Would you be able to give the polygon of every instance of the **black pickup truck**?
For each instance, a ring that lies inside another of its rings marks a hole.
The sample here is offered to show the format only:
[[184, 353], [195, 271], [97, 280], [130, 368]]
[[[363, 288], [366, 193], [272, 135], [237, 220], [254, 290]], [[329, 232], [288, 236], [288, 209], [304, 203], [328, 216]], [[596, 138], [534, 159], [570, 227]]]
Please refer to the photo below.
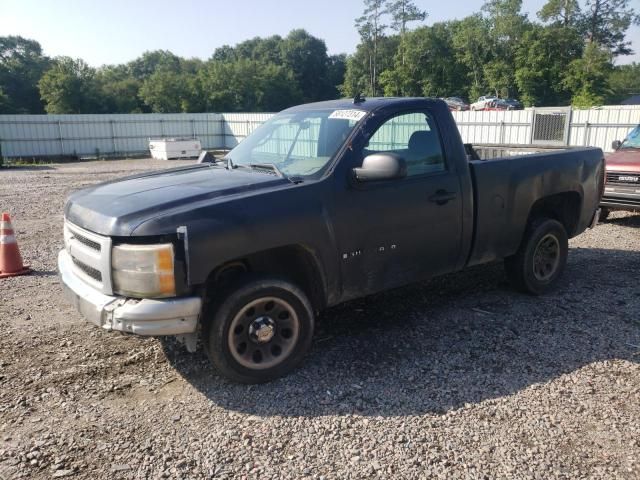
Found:
[[65, 206], [65, 248], [58, 256], [60, 276], [70, 299], [87, 319], [105, 329], [144, 335], [175, 335], [193, 351], [199, 337], [218, 371], [237, 382], [263, 382], [285, 374], [298, 364], [311, 344], [316, 313], [335, 304], [482, 263], [504, 260], [509, 280], [521, 291], [539, 295], [555, 284], [566, 265], [569, 238], [578, 235], [595, 222], [604, 184], [603, 151], [595, 148], [572, 149], [561, 152], [479, 160], [471, 146], [464, 146], [449, 109], [443, 101], [420, 98], [335, 100], [295, 107], [273, 116], [221, 160], [116, 180], [73, 193]]

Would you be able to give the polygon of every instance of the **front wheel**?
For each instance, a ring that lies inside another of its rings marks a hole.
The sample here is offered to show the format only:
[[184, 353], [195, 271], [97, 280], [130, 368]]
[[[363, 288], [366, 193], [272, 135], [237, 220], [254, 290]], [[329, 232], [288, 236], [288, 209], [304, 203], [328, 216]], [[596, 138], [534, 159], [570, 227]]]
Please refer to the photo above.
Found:
[[535, 295], [540, 295], [553, 287], [561, 276], [566, 265], [568, 250], [568, 237], [564, 226], [558, 221], [547, 218], [543, 218], [532, 221], [526, 231], [520, 247], [516, 254], [505, 259], [505, 267], [509, 280], [518, 290]]
[[205, 334], [206, 350], [215, 367], [226, 377], [239, 383], [263, 383], [287, 374], [301, 362], [311, 343], [314, 325], [313, 311], [307, 297], [300, 288], [284, 280], [266, 278], [246, 281], [233, 290], [208, 316], [208, 322]]

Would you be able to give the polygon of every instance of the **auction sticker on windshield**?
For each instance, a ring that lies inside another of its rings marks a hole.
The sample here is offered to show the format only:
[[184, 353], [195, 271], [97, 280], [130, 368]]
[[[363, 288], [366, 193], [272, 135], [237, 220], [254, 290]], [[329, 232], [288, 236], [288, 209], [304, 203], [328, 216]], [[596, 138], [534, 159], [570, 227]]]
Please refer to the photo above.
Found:
[[337, 110], [331, 113], [328, 119], [338, 119], [359, 121], [366, 115], [366, 111], [351, 109], [345, 110]]

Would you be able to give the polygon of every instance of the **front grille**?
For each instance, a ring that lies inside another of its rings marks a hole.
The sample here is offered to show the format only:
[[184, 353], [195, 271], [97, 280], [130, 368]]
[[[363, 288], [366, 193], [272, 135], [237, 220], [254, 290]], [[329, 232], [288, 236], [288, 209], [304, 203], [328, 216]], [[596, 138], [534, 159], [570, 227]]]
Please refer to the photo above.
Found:
[[626, 172], [607, 172], [607, 183], [621, 184], [628, 185], [640, 185], [640, 173]]
[[85, 245], [90, 248], [99, 252], [101, 251], [101, 246], [99, 243], [92, 240], [76, 232], [73, 233], [73, 238], [77, 239], [79, 242]]
[[102, 282], [102, 275], [100, 271], [90, 266], [85, 264], [72, 256], [72, 260], [75, 266], [91, 278], [99, 282]]
[[65, 222], [64, 230], [65, 248], [70, 256], [73, 263], [75, 272], [82, 280], [107, 295], [112, 295], [111, 264], [111, 237], [102, 236], [81, 228], [69, 222]]

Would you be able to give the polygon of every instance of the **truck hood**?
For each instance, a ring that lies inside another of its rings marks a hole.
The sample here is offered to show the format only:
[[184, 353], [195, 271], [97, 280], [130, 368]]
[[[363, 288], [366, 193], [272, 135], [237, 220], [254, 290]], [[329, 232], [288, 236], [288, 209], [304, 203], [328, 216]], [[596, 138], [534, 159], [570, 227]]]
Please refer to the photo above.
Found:
[[631, 172], [640, 173], [640, 149], [621, 149], [611, 154], [606, 157], [606, 167], [607, 171]]
[[[290, 184], [288, 180], [264, 173], [242, 169], [227, 170], [223, 168], [207, 165], [196, 165], [129, 177], [93, 186], [76, 192], [69, 197], [65, 206], [65, 218], [74, 224], [89, 231], [108, 236], [129, 236], [141, 223], [175, 210], [204, 202], [213, 203], [240, 195]], [[157, 232], [161, 234], [174, 232]]]

